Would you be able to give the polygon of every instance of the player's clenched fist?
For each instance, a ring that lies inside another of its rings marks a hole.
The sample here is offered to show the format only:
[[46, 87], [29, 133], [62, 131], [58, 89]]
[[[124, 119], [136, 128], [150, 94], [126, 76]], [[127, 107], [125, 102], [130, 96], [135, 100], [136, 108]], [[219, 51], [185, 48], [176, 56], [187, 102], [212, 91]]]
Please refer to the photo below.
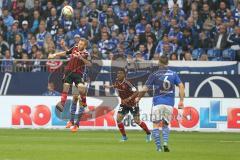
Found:
[[49, 54], [48, 57], [48, 59], [52, 59], [55, 58], [55, 54]]
[[184, 104], [183, 101], [179, 101], [178, 105], [178, 109], [183, 109], [184, 108]]

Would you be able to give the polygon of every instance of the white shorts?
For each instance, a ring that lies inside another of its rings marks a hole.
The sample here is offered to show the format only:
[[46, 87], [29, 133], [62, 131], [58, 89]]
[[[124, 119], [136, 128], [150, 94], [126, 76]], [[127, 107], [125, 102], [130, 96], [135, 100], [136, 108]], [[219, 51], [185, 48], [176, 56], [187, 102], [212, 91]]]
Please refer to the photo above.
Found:
[[161, 104], [163, 105], [159, 105], [153, 106], [152, 111], [152, 121], [156, 123], [161, 121], [164, 120], [169, 124], [169, 121], [170, 123], [172, 116], [173, 108], [172, 106]]

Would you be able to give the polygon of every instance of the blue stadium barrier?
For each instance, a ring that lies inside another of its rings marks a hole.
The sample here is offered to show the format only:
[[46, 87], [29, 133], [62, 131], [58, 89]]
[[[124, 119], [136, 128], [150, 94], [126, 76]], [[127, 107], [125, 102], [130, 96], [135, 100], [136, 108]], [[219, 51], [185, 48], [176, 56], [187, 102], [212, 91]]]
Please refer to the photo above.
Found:
[[236, 52], [234, 50], [230, 49], [227, 49], [222, 52], [222, 57], [224, 61], [234, 61], [236, 56]]

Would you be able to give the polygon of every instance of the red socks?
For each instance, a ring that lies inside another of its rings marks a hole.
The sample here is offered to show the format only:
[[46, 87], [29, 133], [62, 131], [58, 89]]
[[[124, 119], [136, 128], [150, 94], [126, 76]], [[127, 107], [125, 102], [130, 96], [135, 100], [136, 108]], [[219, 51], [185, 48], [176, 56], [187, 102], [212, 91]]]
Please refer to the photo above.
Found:
[[86, 97], [87, 96], [81, 96], [81, 100], [83, 105], [86, 106], [87, 106]]
[[61, 97], [61, 102], [63, 106], [65, 105], [67, 98], [68, 93], [66, 92], [62, 92]]
[[124, 128], [124, 124], [122, 122], [117, 124], [120, 131], [122, 135], [122, 136], [126, 136], [125, 129]]
[[151, 134], [151, 133], [148, 128], [146, 124], [142, 121], [142, 123], [141, 121], [139, 125], [146, 133], [147, 134]]

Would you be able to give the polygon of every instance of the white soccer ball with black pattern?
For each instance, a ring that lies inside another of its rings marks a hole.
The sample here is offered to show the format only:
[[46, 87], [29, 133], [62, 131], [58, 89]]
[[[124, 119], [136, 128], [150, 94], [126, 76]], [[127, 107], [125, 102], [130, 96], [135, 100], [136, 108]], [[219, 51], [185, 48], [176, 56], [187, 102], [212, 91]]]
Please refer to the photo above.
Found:
[[73, 13], [73, 8], [70, 6], [69, 5], [65, 6], [62, 10], [62, 14], [66, 17], [73, 17], [74, 11]]

